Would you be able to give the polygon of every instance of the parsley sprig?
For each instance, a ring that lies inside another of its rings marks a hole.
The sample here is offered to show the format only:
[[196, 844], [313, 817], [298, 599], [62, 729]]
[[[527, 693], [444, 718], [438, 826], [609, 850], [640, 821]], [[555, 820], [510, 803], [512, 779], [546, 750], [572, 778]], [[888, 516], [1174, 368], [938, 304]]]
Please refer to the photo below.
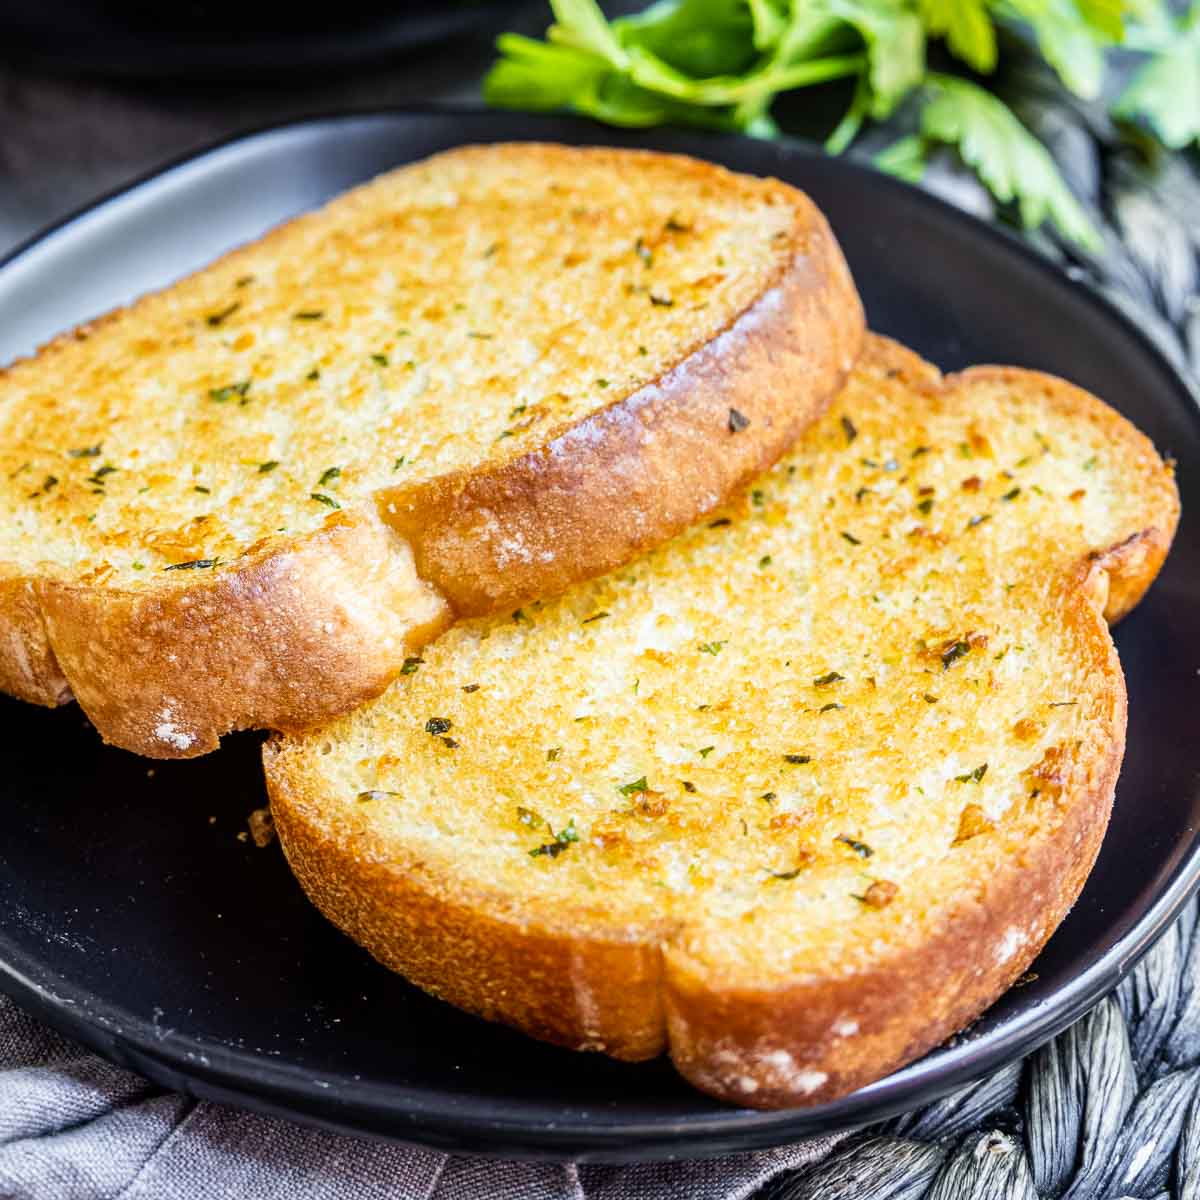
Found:
[[608, 21], [596, 0], [550, 0], [554, 21], [543, 41], [509, 33], [498, 38], [499, 57], [484, 81], [484, 95], [494, 106], [537, 111], [568, 109], [622, 127], [686, 124], [773, 137], [779, 134], [770, 110], [779, 94], [836, 80], [851, 80], [846, 108], [825, 142], [832, 154], [847, 150], [867, 121], [886, 118], [905, 100], [917, 107], [917, 134], [902, 139], [877, 156], [877, 166], [910, 179], [920, 178], [930, 152], [939, 145], [951, 146], [1028, 229], [1052, 221], [1064, 236], [1094, 251], [1101, 246], [1098, 234], [1044, 147], [1003, 102], [968, 77], [928, 70], [927, 46], [936, 40], [976, 75], [990, 75], [999, 63], [1002, 30], [1033, 42], [1068, 90], [1090, 101], [1101, 95], [1108, 49], [1120, 45], [1151, 55], [1115, 107], [1118, 116], [1144, 119], [1165, 144], [1178, 148], [1200, 137], [1200, 0], [1184, 16], [1173, 17], [1165, 0], [659, 0], [641, 12]]

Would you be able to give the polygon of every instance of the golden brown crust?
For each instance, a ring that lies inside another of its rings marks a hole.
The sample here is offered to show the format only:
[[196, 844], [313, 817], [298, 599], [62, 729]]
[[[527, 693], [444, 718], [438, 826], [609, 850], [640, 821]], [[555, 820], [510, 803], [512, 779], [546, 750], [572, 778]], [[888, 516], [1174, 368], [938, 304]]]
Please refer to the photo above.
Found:
[[[602, 572], [679, 531], [779, 457], [833, 398], [858, 354], [864, 333], [862, 309], [843, 257], [823, 217], [802, 194], [778, 183], [798, 210], [790, 252], [771, 288], [710, 342], [689, 349], [661, 380], [559, 432], [546, 444], [506, 463], [376, 494], [377, 513], [394, 531], [385, 560], [416, 559], [380, 593], [368, 557], [382, 535], [371, 513], [334, 533], [320, 532], [213, 572], [184, 572], [154, 589], [136, 592], [40, 576], [11, 576], [0, 590], [0, 690], [45, 705], [77, 698], [106, 741], [151, 757], [189, 757], [215, 749], [222, 733], [244, 728], [296, 729], [346, 711], [381, 692], [423, 641], [439, 632], [453, 616], [489, 612]], [[95, 336], [116, 312], [60, 336], [39, 353], [52, 354], [73, 339]], [[704, 184], [726, 174], [708, 164], [674, 159]]]
[[862, 310], [840, 250], [819, 212], [802, 196], [797, 200], [806, 217], [796, 228], [792, 253], [772, 287], [710, 342], [694, 350], [662, 379], [595, 413], [537, 449], [490, 470], [434, 479], [422, 487], [380, 493], [380, 515], [413, 544], [419, 571], [444, 593], [460, 616], [480, 615], [563, 590], [569, 584], [615, 567], [682, 530], [776, 461], [829, 405], [859, 355], [864, 334]]
[[[615, 933], [587, 912], [533, 912], [512, 896], [484, 894], [473, 884], [446, 881], [424, 864], [398, 861], [388, 843], [325, 818], [320, 781], [303, 776], [278, 740], [263, 751], [269, 790], [285, 853], [308, 895], [327, 916], [391, 968], [462, 1008], [566, 1046], [599, 1049], [628, 1060], [648, 1057], [665, 1047], [688, 1080], [721, 1099], [766, 1108], [813, 1103], [836, 1098], [913, 1059], [971, 1021], [1022, 974], [1078, 897], [1102, 843], [1124, 748], [1126, 701], [1123, 676], [1103, 615], [1117, 619], [1144, 593], [1162, 562], [1178, 518], [1178, 497], [1148, 441], [1088, 393], [1034, 372], [1010, 372], [1007, 378], [1024, 389], [1035, 388], [1082, 420], [1107, 423], [1116, 441], [1154, 466], [1145, 527], [1066, 572], [1053, 600], [1089, 668], [1089, 677], [1105, 681], [1098, 713], [1067, 790], [1040, 799], [1038, 837], [997, 844], [992, 870], [980, 871], [918, 940], [886, 942], [867, 968], [754, 986], [720, 975], [691, 944], [688, 928], [666, 923]], [[873, 369], [901, 377], [906, 385], [936, 398], [962, 386], [964, 376], [947, 379], [903, 347], [872, 336], [865, 356]]]
[[[293, 871], [320, 910], [369, 949], [376, 958], [434, 995], [485, 1018], [510, 1024], [546, 1041], [574, 1048], [595, 1049], [632, 1062], [654, 1057], [665, 1049], [665, 1026], [660, 993], [661, 965], [659, 930], [643, 928], [598, 935], [535, 927], [504, 912], [447, 892], [419, 862], [397, 862], [362, 844], [329, 841], [301, 804], [293, 802], [279, 776], [268, 769], [268, 787], [278, 831]], [[263, 752], [268, 764], [276, 750], [269, 741]]]
[[248, 727], [300, 728], [333, 711], [349, 709], [382, 691], [398, 672], [406, 655], [445, 628], [451, 616], [443, 599], [417, 576], [406, 544], [372, 516], [336, 515], [319, 532], [282, 549], [240, 560], [236, 568], [176, 586], [135, 593], [42, 580], [31, 583], [58, 665], [80, 705], [107, 740], [152, 757], [188, 757], [216, 749], [221, 733]]
[[0, 689], [24, 701], [51, 707], [71, 700], [70, 688], [51, 647], [34, 581], [18, 575], [10, 575], [0, 581]]
[[[935, 936], [884, 954], [869, 971], [760, 990], [720, 986], [672, 947], [665, 952], [665, 1000], [671, 1057], [678, 1070], [697, 1087], [719, 1098], [764, 1109], [819, 1103], [845, 1095], [915, 1059], [970, 1023], [1024, 973], [1076, 901], [1098, 854], [1108, 822], [1125, 743], [1126, 694], [1116, 652], [1102, 619], [1087, 599], [1086, 575], [1078, 582], [1072, 618], [1088, 624], [1097, 670], [1112, 680], [1109, 718], [1101, 756], [1087, 766], [1085, 787], [1057, 798], [1057, 826], [977, 882], [977, 890], [946, 907]], [[1096, 560], [1087, 575], [1105, 570]]]

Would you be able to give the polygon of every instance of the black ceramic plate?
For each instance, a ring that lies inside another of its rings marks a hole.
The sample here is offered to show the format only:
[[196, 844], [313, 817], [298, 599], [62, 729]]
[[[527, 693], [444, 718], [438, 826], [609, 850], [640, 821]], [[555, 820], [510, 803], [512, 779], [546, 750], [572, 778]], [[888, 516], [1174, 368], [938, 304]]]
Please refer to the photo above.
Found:
[[[1200, 809], [1200, 532], [1186, 517], [1172, 556], [1146, 601], [1117, 633], [1131, 695], [1128, 750], [1108, 838], [1084, 896], [1035, 964], [1038, 979], [1004, 996], [965, 1037], [842, 1101], [794, 1112], [760, 1113], [723, 1107], [688, 1088], [664, 1062], [634, 1066], [546, 1047], [432, 1001], [377, 965], [308, 907], [275, 846], [260, 850], [240, 839], [249, 811], [263, 803], [255, 736], [230, 737], [221, 753], [190, 762], [157, 764], [103, 746], [74, 707], [51, 712], [1, 702], [0, 986], [57, 1028], [170, 1087], [327, 1125], [393, 1138], [494, 1153], [616, 1159], [702, 1155], [782, 1143], [814, 1132], [883, 1118], [984, 1074], [1052, 1036], [1113, 987], [1170, 922], [1197, 880]], [[1135, 327], [1019, 244], [919, 192], [858, 167], [793, 148], [683, 134], [624, 135], [569, 120], [411, 113], [322, 119], [261, 133], [184, 162], [111, 198], [21, 250], [0, 271], [0, 362], [58, 330], [194, 268], [223, 249], [386, 168], [456, 143], [532, 137], [654, 146], [706, 156], [746, 171], [775, 174], [806, 188], [829, 216], [851, 261], [874, 328], [899, 337], [947, 369], [988, 360], [1052, 370], [1101, 394], [1177, 458], [1185, 508], [1200, 492], [1200, 417], [1185, 386]]]

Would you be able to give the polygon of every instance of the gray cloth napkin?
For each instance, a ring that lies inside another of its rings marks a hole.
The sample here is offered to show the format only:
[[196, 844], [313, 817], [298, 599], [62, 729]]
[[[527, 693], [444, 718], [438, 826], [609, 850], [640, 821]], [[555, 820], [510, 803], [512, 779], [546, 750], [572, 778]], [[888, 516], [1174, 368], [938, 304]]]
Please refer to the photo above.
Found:
[[0, 997], [0, 1200], [412, 1200], [740, 1200], [745, 1200], [774, 1175], [823, 1158], [839, 1139], [826, 1137], [764, 1152], [697, 1162], [612, 1166], [524, 1163], [457, 1157], [424, 1148], [382, 1144], [328, 1133], [169, 1093], [79, 1047], [40, 1025], [6, 998]]

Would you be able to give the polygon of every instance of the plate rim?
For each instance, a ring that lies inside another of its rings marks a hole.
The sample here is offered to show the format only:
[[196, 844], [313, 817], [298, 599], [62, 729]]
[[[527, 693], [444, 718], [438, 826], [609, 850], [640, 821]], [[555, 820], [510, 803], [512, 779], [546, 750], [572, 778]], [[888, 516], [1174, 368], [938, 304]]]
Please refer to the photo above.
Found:
[[[1168, 929], [1200, 884], [1200, 834], [1164, 868], [1170, 877], [1138, 921], [1041, 1007], [1020, 1013], [982, 1048], [967, 1038], [944, 1052], [932, 1069], [911, 1079], [908, 1075], [922, 1060], [840, 1099], [816, 1107], [765, 1112], [731, 1107], [673, 1117], [642, 1117], [590, 1124], [575, 1120], [532, 1128], [529, 1116], [497, 1114], [495, 1100], [454, 1096], [400, 1083], [354, 1083], [351, 1096], [313, 1084], [310, 1073], [279, 1059], [177, 1033], [165, 1042], [150, 1021], [94, 998], [53, 971], [43, 970], [0, 932], [0, 990], [54, 1029], [167, 1088], [343, 1133], [511, 1158], [621, 1162], [707, 1157], [766, 1147], [880, 1121], [966, 1085], [1045, 1044], [1110, 992]], [[0, 257], [0, 273], [116, 202], [235, 147], [310, 127], [451, 117], [505, 126], [504, 138], [536, 139], [539, 125], [554, 126], [550, 136], [562, 141], [564, 126], [579, 133], [573, 144], [606, 143], [622, 137], [670, 149], [670, 141], [697, 134], [672, 128], [619, 132], [572, 116], [515, 114], [479, 108], [409, 105], [320, 112], [255, 126], [186, 152], [117, 186], [28, 237]], [[902, 190], [974, 239], [982, 237], [1022, 259], [1055, 288], [1076, 286], [1087, 304], [1124, 329], [1159, 371], [1154, 391], [1167, 390], [1200, 422], [1196, 387], [1140, 325], [1086, 280], [1073, 279], [1014, 233], [984, 221], [940, 198], [849, 158], [833, 159], [806, 143], [783, 139], [763, 144], [781, 163], [796, 156], [868, 179], [874, 188]], [[746, 145], [744, 136], [706, 134], [703, 143], [714, 147]]]

